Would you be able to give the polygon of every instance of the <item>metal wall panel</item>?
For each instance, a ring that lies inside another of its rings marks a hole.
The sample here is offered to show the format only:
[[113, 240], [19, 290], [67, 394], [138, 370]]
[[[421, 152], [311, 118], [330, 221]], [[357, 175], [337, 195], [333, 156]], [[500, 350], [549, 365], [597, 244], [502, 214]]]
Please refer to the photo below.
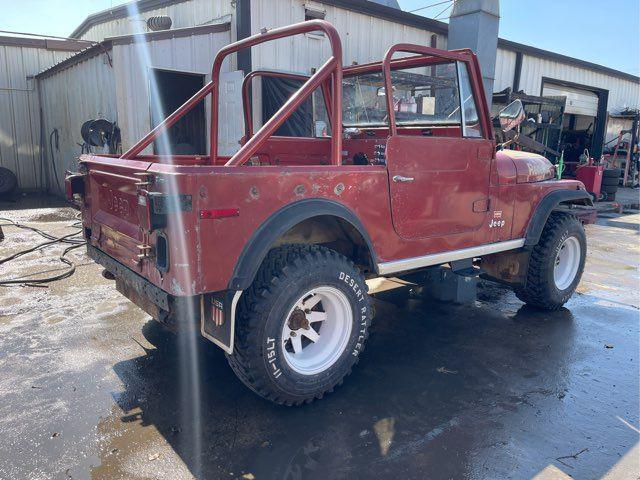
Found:
[[18, 179], [18, 188], [25, 190], [38, 189], [42, 187], [42, 170], [40, 150], [40, 133], [39, 104], [35, 81], [27, 77], [35, 74], [70, 56], [74, 52], [64, 51], [54, 51], [38, 48], [22, 46], [0, 45], [0, 165], [13, 171]]
[[[272, 28], [305, 21], [305, 7], [321, 12], [325, 12], [325, 19], [333, 24], [339, 31], [343, 45], [343, 64], [348, 65], [354, 62], [365, 63], [380, 60], [391, 45], [402, 42], [430, 45], [431, 32], [375, 17], [308, 0], [255, 0], [251, 3], [252, 33], [259, 33], [262, 28]], [[321, 35], [307, 34], [283, 39], [261, 46], [255, 47], [252, 52], [253, 68], [276, 69], [308, 74], [313, 67], [319, 67], [330, 55], [328, 40]], [[438, 36], [438, 47], [445, 47], [446, 39], [442, 36]]]
[[606, 74], [570, 65], [558, 63], [550, 60], [524, 55], [520, 85], [527, 95], [541, 95], [542, 77], [566, 81], [583, 85], [609, 90], [608, 112], [618, 112], [626, 107], [635, 108], [640, 107], [640, 84], [627, 80], [610, 76]]
[[[633, 119], [628, 117], [610, 116], [608, 117], [605, 138], [605, 143], [609, 148], [614, 149], [617, 143], [618, 136], [622, 130], [631, 130], [633, 126]], [[629, 141], [629, 134], [625, 134], [622, 141]]]
[[101, 41], [109, 37], [133, 34], [142, 31], [146, 31], [145, 20], [152, 16], [166, 15], [172, 18], [172, 29], [204, 25], [226, 15], [234, 14], [235, 10], [232, 6], [232, 2], [228, 0], [191, 0], [152, 10], [141, 12], [133, 18], [120, 18], [92, 26], [80, 38], [88, 40]]
[[[254, 0], [251, 4], [251, 14], [252, 34], [259, 33], [262, 28], [273, 28], [305, 21], [305, 7], [317, 12], [324, 12], [326, 20], [335, 26], [341, 37], [343, 49], [343, 64], [348, 65], [356, 62], [360, 64], [381, 60], [389, 47], [397, 43], [413, 43], [430, 46], [432, 33], [425, 30], [320, 3], [307, 0]], [[321, 66], [331, 54], [328, 40], [322, 35], [312, 33], [281, 39], [252, 48], [252, 69], [271, 69], [310, 75], [312, 69]], [[252, 94], [254, 127], [258, 128], [261, 123], [261, 113], [260, 88], [255, 88]], [[446, 37], [437, 35], [437, 44], [438, 48], [446, 48]]]
[[[212, 63], [216, 53], [224, 46], [230, 43], [230, 31], [199, 35], [114, 46], [113, 55], [118, 116], [122, 132], [123, 150], [131, 146], [150, 130], [151, 126], [150, 91], [151, 85], [150, 69], [154, 68], [203, 74], [207, 83], [210, 79]], [[223, 64], [223, 72], [230, 71], [229, 60]], [[207, 125], [210, 120], [209, 108], [206, 108]], [[151, 153], [150, 147], [144, 152]]]
[[[252, 33], [258, 33], [263, 26], [268, 28], [286, 25], [304, 20], [305, 7], [325, 13], [325, 18], [336, 26], [341, 34], [344, 47], [344, 63], [376, 61], [380, 59], [389, 45], [401, 41], [429, 45], [431, 32], [390, 21], [342, 9], [311, 0], [253, 0], [251, 4], [252, 14]], [[640, 88], [637, 83], [583, 68], [525, 55], [519, 87], [529, 94], [540, 95], [541, 77], [545, 76], [607, 89], [610, 91], [608, 111], [619, 111], [622, 107], [640, 107]], [[326, 40], [318, 36], [306, 35], [300, 38], [280, 40], [267, 46], [253, 48], [253, 68], [269, 68], [306, 73], [313, 67], [317, 67], [328, 54]], [[173, 21], [173, 29], [203, 24], [225, 15], [231, 15], [235, 23], [235, 9], [231, 0], [190, 0], [142, 13], [141, 17], [145, 19], [154, 15], [169, 15]], [[93, 26], [83, 35], [84, 39], [101, 40], [106, 37], [127, 34], [140, 28], [140, 18], [115, 19]], [[499, 91], [512, 85], [515, 68], [515, 52], [498, 48], [496, 66], [494, 90]], [[438, 47], [446, 48], [446, 36], [438, 35]], [[235, 26], [231, 25], [232, 39], [235, 39]]]
[[494, 92], [498, 92], [513, 86], [516, 61], [516, 53], [511, 51], [505, 50], [499, 48], [497, 51], [494, 86], [493, 88]]
[[[104, 118], [110, 121], [118, 122], [116, 103], [114, 75], [107, 53], [103, 53], [85, 60], [73, 66], [39, 80], [39, 86], [42, 102], [43, 118], [44, 150], [46, 187], [51, 191], [60, 194], [64, 191], [64, 170], [74, 170], [77, 166], [77, 158], [80, 154], [83, 141], [80, 132], [80, 128], [83, 122], [90, 119]], [[59, 150], [49, 141], [54, 130], [58, 130], [59, 140]]]

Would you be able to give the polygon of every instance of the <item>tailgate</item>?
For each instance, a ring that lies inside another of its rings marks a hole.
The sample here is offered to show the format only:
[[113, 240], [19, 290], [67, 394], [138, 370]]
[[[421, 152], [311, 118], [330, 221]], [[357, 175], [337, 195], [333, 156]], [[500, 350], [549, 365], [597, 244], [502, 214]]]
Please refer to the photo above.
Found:
[[151, 163], [147, 162], [99, 157], [91, 157], [91, 161], [84, 162], [88, 169], [88, 182], [91, 199], [90, 205], [91, 243], [112, 257], [131, 267], [139, 266], [141, 256], [148, 252], [147, 228], [143, 228], [149, 225], [149, 211], [147, 207], [147, 170]]

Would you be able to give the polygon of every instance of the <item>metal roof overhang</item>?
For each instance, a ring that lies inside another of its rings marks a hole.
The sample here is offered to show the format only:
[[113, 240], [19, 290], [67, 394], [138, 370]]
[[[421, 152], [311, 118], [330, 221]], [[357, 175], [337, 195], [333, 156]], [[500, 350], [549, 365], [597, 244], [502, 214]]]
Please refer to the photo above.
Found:
[[201, 26], [166, 30], [141, 34], [110, 37], [85, 49], [70, 57], [35, 75], [37, 79], [45, 78], [95, 56], [110, 51], [114, 45], [124, 45], [142, 41], [145, 42], [213, 33], [218, 32], [222, 32], [230, 30], [230, 22], [226, 21], [227, 22]]

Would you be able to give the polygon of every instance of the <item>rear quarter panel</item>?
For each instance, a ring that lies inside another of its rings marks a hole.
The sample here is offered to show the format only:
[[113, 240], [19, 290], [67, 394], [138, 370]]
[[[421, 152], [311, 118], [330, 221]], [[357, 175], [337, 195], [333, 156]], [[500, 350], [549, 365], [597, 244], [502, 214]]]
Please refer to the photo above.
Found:
[[[174, 294], [189, 294], [226, 289], [236, 263], [245, 245], [257, 228], [282, 207], [300, 200], [314, 198], [330, 199], [346, 206], [361, 220], [375, 245], [383, 245], [391, 241], [388, 234], [393, 231], [390, 215], [387, 171], [384, 167], [362, 166], [266, 167], [251, 166], [229, 167], [174, 167], [155, 163], [149, 169], [150, 173], [167, 173], [175, 178], [178, 191], [193, 194], [194, 218], [187, 219], [194, 225], [185, 225], [181, 233], [178, 226], [168, 226], [167, 233], [174, 257], [180, 261], [171, 261], [171, 268], [160, 282], [160, 287]], [[196, 214], [203, 209], [220, 209], [239, 208], [239, 216], [219, 219], [199, 219]], [[184, 252], [172, 250], [181, 250], [179, 239], [181, 234], [189, 239]]]

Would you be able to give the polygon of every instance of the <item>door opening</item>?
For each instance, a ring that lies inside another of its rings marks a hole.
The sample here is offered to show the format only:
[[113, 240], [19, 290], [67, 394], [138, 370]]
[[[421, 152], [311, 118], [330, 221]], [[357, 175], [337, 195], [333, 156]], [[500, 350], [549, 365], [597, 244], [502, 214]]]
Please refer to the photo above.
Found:
[[[150, 95], [152, 104], [156, 101], [160, 102], [162, 113], [152, 108], [151, 118], [152, 128], [156, 126], [191, 97], [204, 86], [204, 75], [199, 74], [153, 69], [151, 74], [155, 76], [158, 90], [156, 95], [152, 90]], [[166, 147], [163, 139], [155, 140], [154, 145], [154, 153], [159, 154], [192, 155], [207, 155], [206, 138], [206, 122], [204, 102], [200, 102], [163, 135], [168, 135], [168, 141], [170, 152], [163, 151]], [[155, 118], [163, 114], [164, 118]], [[154, 95], [158, 96], [157, 100]]]
[[565, 150], [564, 162], [577, 162], [580, 156], [588, 149], [590, 157], [600, 158], [603, 146], [606, 124], [608, 96], [608, 91], [600, 88], [577, 84], [570, 82], [542, 77], [541, 96], [561, 96], [566, 98], [565, 110], [563, 119], [560, 150]]

